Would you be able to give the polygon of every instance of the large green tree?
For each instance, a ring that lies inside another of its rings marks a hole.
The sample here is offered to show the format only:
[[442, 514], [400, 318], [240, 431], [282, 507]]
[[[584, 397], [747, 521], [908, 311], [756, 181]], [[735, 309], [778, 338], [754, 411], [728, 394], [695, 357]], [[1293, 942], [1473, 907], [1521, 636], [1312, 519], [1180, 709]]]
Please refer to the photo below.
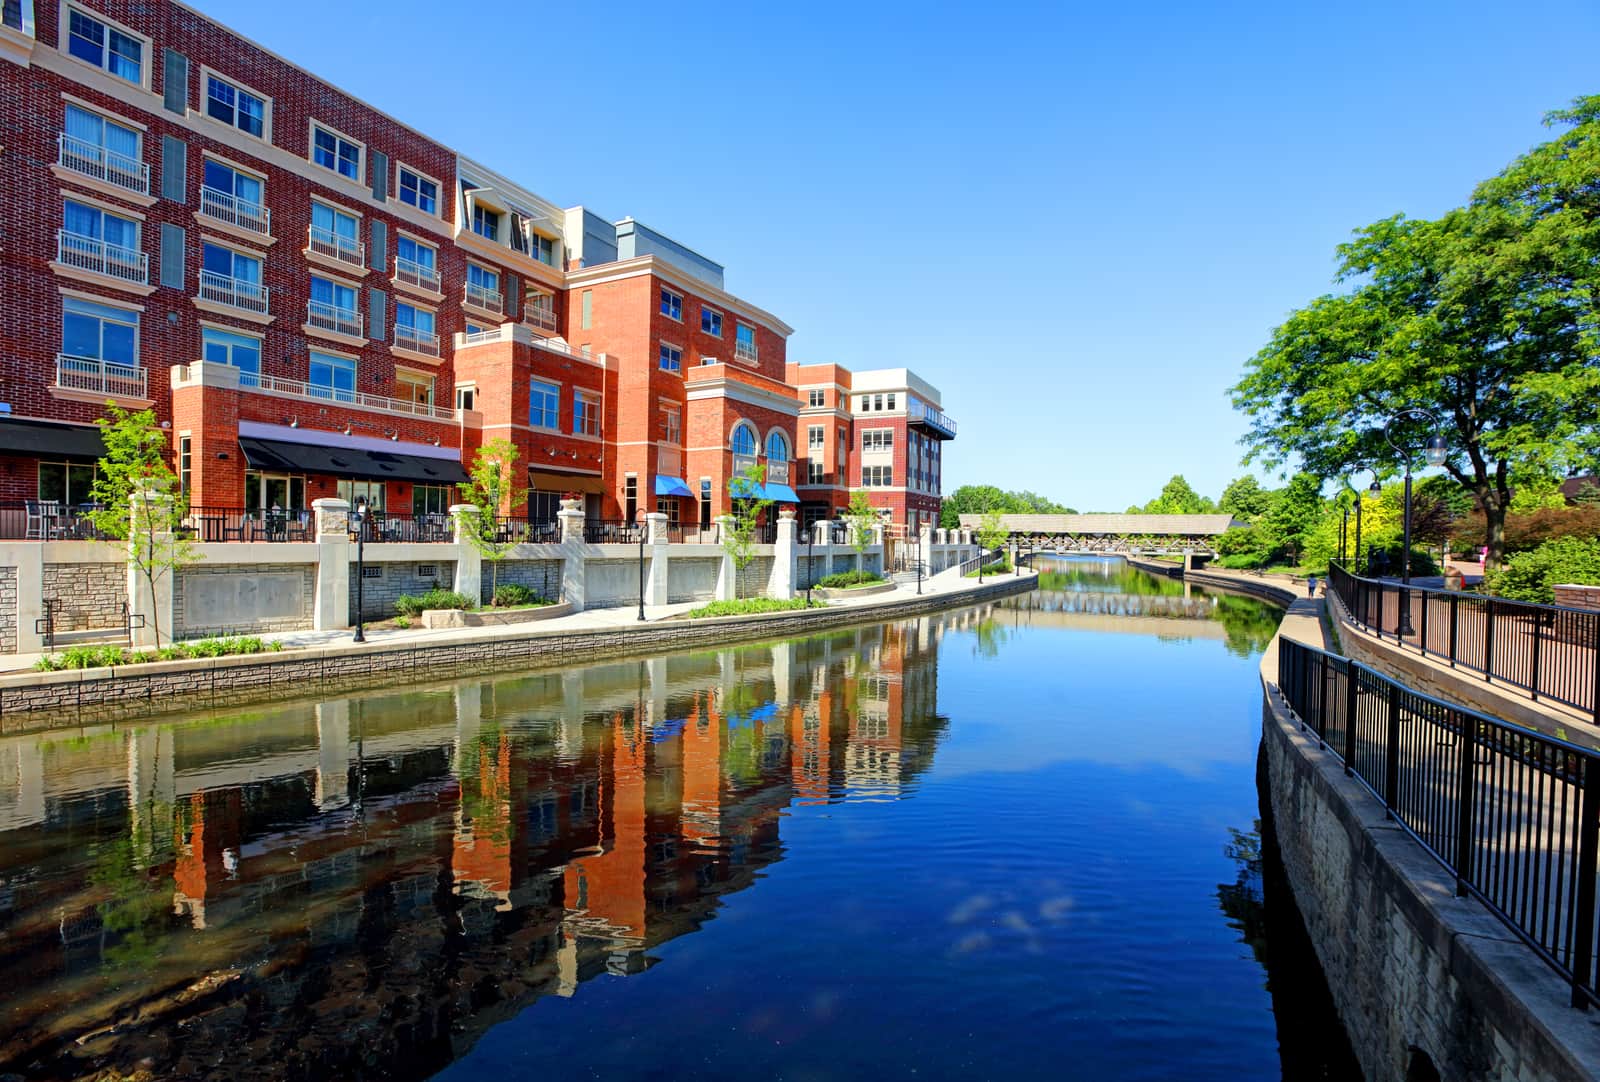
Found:
[[992, 485], [963, 485], [944, 497], [941, 507], [940, 525], [945, 528], [957, 528], [960, 514], [1011, 513], [1060, 514], [1075, 514], [1073, 509], [1028, 491], [1007, 491]]
[[1245, 522], [1254, 522], [1269, 510], [1273, 501], [1273, 492], [1263, 487], [1254, 476], [1246, 475], [1231, 482], [1224, 490], [1218, 504], [1218, 510], [1228, 513]]
[[[1251, 417], [1246, 459], [1279, 467], [1296, 458], [1304, 470], [1323, 476], [1341, 475], [1358, 465], [1375, 464], [1392, 476], [1402, 469], [1383, 427], [1402, 409], [1421, 407], [1434, 412], [1450, 450], [1445, 470], [1470, 491], [1483, 514], [1491, 562], [1499, 562], [1514, 470], [1562, 468], [1592, 458], [1600, 444], [1600, 376], [1594, 303], [1600, 270], [1600, 97], [1593, 96], [1547, 119], [1570, 129], [1524, 156], [1477, 190], [1469, 204], [1432, 221], [1395, 216], [1362, 228], [1339, 251], [1338, 279], [1348, 290], [1318, 298], [1278, 327], [1232, 390], [1235, 405]], [[1402, 420], [1392, 425], [1396, 442], [1418, 448], [1432, 431], [1426, 421]]]

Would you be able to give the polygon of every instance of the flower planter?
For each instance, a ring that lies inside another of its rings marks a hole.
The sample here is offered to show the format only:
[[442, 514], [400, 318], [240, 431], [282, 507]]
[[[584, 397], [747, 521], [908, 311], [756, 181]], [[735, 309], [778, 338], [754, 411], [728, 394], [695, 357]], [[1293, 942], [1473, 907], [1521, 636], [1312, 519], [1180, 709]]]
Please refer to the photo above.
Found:
[[867, 596], [893, 591], [897, 585], [892, 581], [851, 588], [813, 588], [813, 596], [820, 597], [826, 600], [836, 600]]
[[461, 627], [505, 626], [536, 622], [569, 614], [572, 610], [569, 602], [547, 605], [508, 609], [489, 609], [470, 611], [458, 609], [426, 610], [421, 614], [422, 625], [426, 630]]

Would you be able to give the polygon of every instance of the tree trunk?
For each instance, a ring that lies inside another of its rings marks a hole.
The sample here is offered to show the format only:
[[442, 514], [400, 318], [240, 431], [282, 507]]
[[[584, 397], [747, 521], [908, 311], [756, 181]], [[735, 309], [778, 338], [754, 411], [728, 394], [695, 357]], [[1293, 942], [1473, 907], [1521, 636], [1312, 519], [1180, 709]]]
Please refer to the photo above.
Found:
[[1504, 504], [1497, 500], [1491, 508], [1486, 501], [1484, 508], [1486, 531], [1485, 543], [1488, 550], [1484, 565], [1485, 569], [1498, 568], [1504, 560], [1504, 531], [1506, 512]]
[[[161, 647], [161, 640], [159, 620], [159, 605], [155, 602], [156, 592], [154, 575], [148, 570], [145, 574], [151, 600], [151, 623], [154, 640], [154, 646], [158, 651]], [[129, 612], [127, 632], [131, 644], [132, 638], [132, 612]]]

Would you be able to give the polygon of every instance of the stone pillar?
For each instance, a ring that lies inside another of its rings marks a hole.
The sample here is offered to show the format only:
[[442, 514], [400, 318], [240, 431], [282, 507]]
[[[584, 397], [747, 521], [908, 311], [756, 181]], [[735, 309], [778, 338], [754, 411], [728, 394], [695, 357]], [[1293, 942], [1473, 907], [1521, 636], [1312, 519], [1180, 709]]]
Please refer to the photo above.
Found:
[[142, 502], [147, 501], [156, 506], [153, 514], [156, 521], [161, 521], [165, 507], [170, 507], [171, 497], [163, 493], [135, 492], [131, 500], [132, 527], [126, 546], [127, 557], [126, 578], [129, 613], [144, 616], [144, 626], [131, 628], [130, 641], [134, 649], [159, 648], [163, 640], [168, 643], [173, 642], [173, 580], [179, 570], [170, 567], [160, 573], [153, 586], [142, 571], [135, 564], [132, 555], [146, 544], [151, 546], [145, 554], [158, 560], [171, 554], [172, 533], [159, 531], [150, 539], [140, 525]]
[[667, 706], [668, 683], [667, 662], [666, 657], [657, 657], [648, 660], [644, 663], [648, 669], [650, 693], [648, 703], [649, 713], [646, 720], [652, 725], [660, 725], [665, 723], [668, 717]]
[[7, 545], [7, 563], [14, 563], [16, 570], [17, 648], [18, 653], [36, 653], [44, 650], [43, 637], [37, 629], [39, 620], [44, 616], [43, 577], [43, 543], [33, 543]]
[[793, 662], [796, 644], [789, 642], [778, 642], [771, 647], [774, 688], [774, 701], [781, 708], [786, 708], [793, 704], [796, 678]]
[[469, 516], [477, 516], [480, 508], [469, 504], [458, 504], [450, 506], [449, 511], [453, 525], [453, 537], [456, 550], [456, 569], [453, 584], [454, 590], [476, 601], [481, 600], [482, 582], [482, 555], [472, 541], [470, 531], [472, 527]]
[[[832, 537], [833, 520], [821, 519], [812, 524], [811, 532], [816, 544], [806, 547], [811, 556], [807, 566], [807, 574], [797, 580], [797, 589], [808, 583], [812, 585], [831, 571]], [[818, 559], [824, 562], [820, 565], [815, 564]]]
[[[737, 570], [732, 559], [728, 554], [726, 548], [719, 546], [721, 558], [714, 600], [731, 600], [737, 597]], [[733, 523], [733, 516], [723, 515], [715, 520], [721, 537], [728, 537]]]
[[933, 556], [933, 549], [936, 530], [931, 523], [924, 523], [919, 527], [918, 546], [918, 557], [924, 567], [922, 573], [924, 578], [929, 577], [937, 572]]
[[563, 704], [561, 717], [555, 740], [557, 752], [567, 761], [575, 761], [582, 756], [584, 745], [583, 731], [585, 712], [585, 694], [583, 669], [568, 669], [561, 673]]
[[571, 605], [574, 612], [582, 611], [585, 607], [586, 589], [586, 577], [583, 536], [584, 514], [581, 501], [576, 499], [563, 499], [557, 516], [560, 527], [560, 544], [562, 551], [562, 601]]
[[319, 809], [325, 812], [344, 807], [349, 804], [350, 724], [348, 699], [334, 699], [316, 704], [315, 711], [318, 742], [318, 762], [314, 790], [314, 798]]
[[173, 836], [173, 817], [176, 798], [174, 738], [171, 727], [149, 726], [130, 730], [127, 743], [129, 823], [135, 866], [142, 868], [155, 864], [170, 850]]
[[478, 683], [457, 684], [453, 692], [455, 716], [455, 737], [452, 749], [452, 772], [458, 781], [476, 765], [471, 757], [475, 755], [481, 726], [482, 712], [482, 685]]
[[779, 600], [792, 599], [795, 595], [796, 572], [795, 559], [796, 525], [794, 511], [785, 507], [779, 514], [773, 563], [767, 586], [767, 597]]
[[317, 630], [338, 630], [350, 627], [350, 573], [349, 502], [338, 498], [321, 498], [313, 501], [318, 555], [313, 627]]
[[650, 606], [662, 606], [668, 603], [668, 574], [669, 568], [668, 545], [668, 515], [658, 512], [650, 512], [645, 515], [648, 526], [648, 543], [649, 561], [645, 586], [645, 605]]

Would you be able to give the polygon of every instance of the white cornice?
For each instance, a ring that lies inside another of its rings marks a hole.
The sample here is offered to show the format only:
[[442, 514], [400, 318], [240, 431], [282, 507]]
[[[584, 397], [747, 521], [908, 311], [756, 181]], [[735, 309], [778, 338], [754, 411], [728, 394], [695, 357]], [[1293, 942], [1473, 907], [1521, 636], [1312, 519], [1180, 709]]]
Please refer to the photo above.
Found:
[[679, 288], [762, 325], [785, 338], [793, 334], [793, 328], [774, 315], [687, 273], [674, 265], [649, 255], [568, 271], [567, 280], [569, 288], [600, 284], [651, 273]]
[[764, 408], [792, 417], [798, 417], [798, 402], [792, 398], [727, 379], [698, 382], [688, 391], [686, 398], [688, 402], [703, 401], [725, 398]]

